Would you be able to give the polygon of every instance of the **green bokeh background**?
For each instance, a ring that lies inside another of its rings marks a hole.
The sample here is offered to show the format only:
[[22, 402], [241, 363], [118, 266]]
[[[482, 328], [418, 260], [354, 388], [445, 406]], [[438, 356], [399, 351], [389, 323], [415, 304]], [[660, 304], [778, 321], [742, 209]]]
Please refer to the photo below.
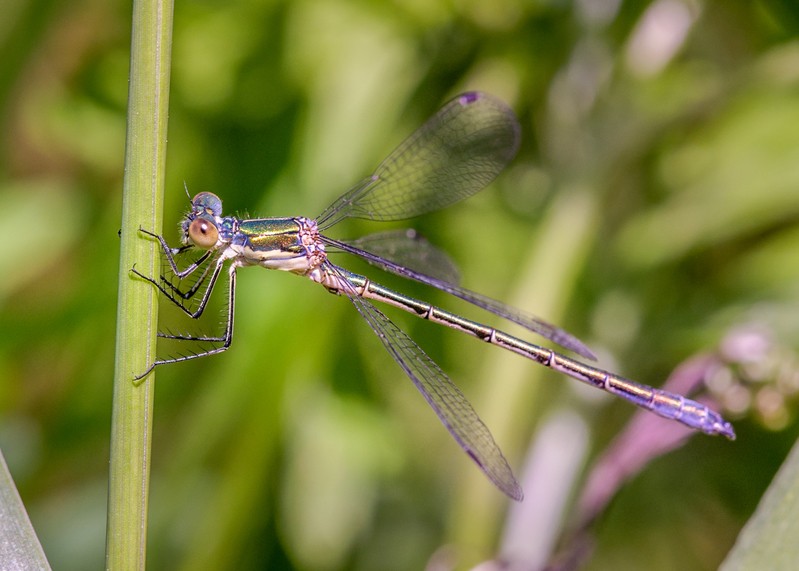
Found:
[[[677, 364], [696, 353], [715, 349], [732, 328], [754, 321], [778, 339], [784, 369], [795, 368], [799, 288], [799, 12], [792, 2], [660, 2], [478, 0], [444, 1], [274, 1], [178, 2], [175, 13], [165, 224], [170, 241], [187, 202], [183, 189], [217, 192], [229, 213], [316, 216], [452, 95], [467, 89], [487, 90], [512, 104], [523, 126], [523, 146], [513, 165], [490, 189], [462, 204], [413, 223], [459, 263], [465, 285], [561, 324], [596, 349], [604, 367], [657, 386]], [[294, 276], [252, 269], [240, 272], [236, 337], [227, 354], [158, 370], [154, 426], [148, 560], [151, 569], [419, 570], [434, 556], [465, 568], [496, 555], [507, 502], [465, 457], [349, 304]], [[0, 28], [0, 191], [5, 244], [0, 269], [0, 444], [52, 566], [63, 570], [101, 568], [103, 558], [131, 6], [122, 2], [7, 0]], [[764, 422], [754, 406], [734, 416], [739, 441], [700, 437], [653, 463], [623, 490], [596, 526], [597, 546], [588, 569], [714, 569], [724, 558], [798, 432], [789, 403], [778, 421]], [[590, 424], [590, 455], [600, 452], [634, 412], [628, 404], [590, 394], [554, 373], [435, 325], [388, 311], [466, 392], [519, 473], [536, 429], [552, 407], [575, 407]], [[403, 289], [474, 317], [479, 314], [436, 293], [406, 284]], [[350, 237], [389, 226], [353, 221], [335, 229], [334, 236]]]

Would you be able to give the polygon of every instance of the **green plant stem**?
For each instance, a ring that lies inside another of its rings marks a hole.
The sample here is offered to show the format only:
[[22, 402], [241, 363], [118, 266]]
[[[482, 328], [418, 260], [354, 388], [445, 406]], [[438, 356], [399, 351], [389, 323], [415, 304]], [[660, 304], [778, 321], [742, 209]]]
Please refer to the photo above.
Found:
[[138, 385], [133, 382], [133, 375], [144, 370], [154, 357], [157, 325], [157, 301], [152, 288], [146, 283], [131, 278], [129, 270], [135, 263], [144, 272], [157, 273], [158, 252], [155, 243], [141, 238], [138, 232], [140, 226], [160, 231], [162, 224], [162, 208], [165, 165], [173, 5], [170, 0], [134, 0], [133, 10], [129, 99], [122, 215], [116, 357], [113, 403], [106, 547], [106, 569], [143, 569], [145, 565], [154, 374]]

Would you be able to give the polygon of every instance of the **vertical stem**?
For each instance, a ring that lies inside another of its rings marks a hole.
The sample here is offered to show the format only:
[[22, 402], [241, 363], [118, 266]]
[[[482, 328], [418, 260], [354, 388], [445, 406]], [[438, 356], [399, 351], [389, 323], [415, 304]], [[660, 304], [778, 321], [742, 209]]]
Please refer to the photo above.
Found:
[[166, 146], [173, 4], [171, 0], [134, 0], [133, 9], [129, 99], [122, 215], [116, 357], [113, 403], [106, 549], [106, 569], [143, 569], [145, 565], [154, 374], [135, 386], [132, 376], [144, 370], [154, 357], [157, 325], [157, 304], [152, 287], [142, 281], [130, 278], [129, 270], [135, 263], [144, 272], [157, 273], [159, 260], [156, 244], [140, 238], [138, 231], [139, 226], [161, 232]]
[[[585, 253], [596, 232], [596, 204], [588, 187], [576, 186], [558, 194], [540, 227], [536, 239], [530, 242], [536, 245], [518, 271], [520, 278], [516, 287], [517, 293], [509, 299], [511, 305], [520, 306], [529, 305], [530, 292], [534, 292], [537, 305], [541, 309], [549, 308], [545, 313], [555, 323], [575, 285], [578, 272], [584, 261]], [[534, 378], [545, 372], [544, 368], [531, 366], [530, 362], [522, 359], [506, 359], [501, 351], [490, 355], [487, 364], [482, 396], [475, 399], [481, 405], [481, 414], [499, 443], [505, 443], [506, 449], [527, 448], [520, 440], [529, 428], [531, 411], [542, 408], [535, 403], [545, 386]], [[451, 519], [453, 542], [483, 555], [492, 551], [491, 545], [501, 525], [501, 507], [508, 501], [486, 484], [481, 474], [467, 471], [459, 488]], [[565, 226], [573, 230], [566, 237], [562, 230]], [[522, 482], [526, 474], [517, 471], [517, 475]], [[502, 378], [501, 386], [490, 380]]]

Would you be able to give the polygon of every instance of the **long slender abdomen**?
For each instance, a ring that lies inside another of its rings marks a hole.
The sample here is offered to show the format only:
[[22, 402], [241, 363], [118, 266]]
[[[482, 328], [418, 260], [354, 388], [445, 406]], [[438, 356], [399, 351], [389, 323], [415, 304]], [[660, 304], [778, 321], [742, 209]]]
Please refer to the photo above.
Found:
[[354, 287], [354, 292], [362, 297], [387, 303], [421, 317], [474, 336], [486, 342], [504, 348], [580, 381], [623, 398], [632, 403], [665, 418], [678, 421], [692, 428], [714, 435], [719, 434], [734, 440], [735, 435], [731, 425], [717, 413], [698, 402], [679, 395], [644, 385], [600, 369], [589, 366], [548, 349], [523, 340], [489, 326], [462, 317], [427, 303], [394, 291], [355, 274], [348, 274], [348, 278]]

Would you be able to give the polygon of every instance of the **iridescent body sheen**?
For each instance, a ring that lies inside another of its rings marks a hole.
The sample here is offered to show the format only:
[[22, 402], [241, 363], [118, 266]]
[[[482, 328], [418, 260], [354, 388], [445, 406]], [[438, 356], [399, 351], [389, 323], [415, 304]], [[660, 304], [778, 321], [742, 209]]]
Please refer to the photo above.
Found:
[[[319, 232], [349, 217], [383, 220], [405, 219], [445, 207], [476, 193], [493, 180], [512, 158], [518, 148], [519, 128], [513, 112], [499, 101], [482, 93], [466, 93], [454, 99], [405, 141], [371, 175], [335, 201], [317, 218], [276, 218], [242, 219], [222, 216], [222, 202], [215, 194], [204, 192], [193, 197], [191, 210], [182, 221], [183, 247], [170, 248], [163, 237], [143, 231], [160, 242], [177, 284], [163, 275], [157, 280], [132, 271], [150, 282], [194, 319], [202, 314], [223, 267], [228, 264], [229, 285], [228, 314], [224, 335], [217, 337], [161, 336], [175, 339], [216, 343], [215, 348], [194, 354], [158, 360], [135, 379], [144, 378], [155, 366], [197, 358], [227, 350], [232, 341], [237, 268], [256, 265], [301, 275], [350, 300], [429, 403], [454, 438], [499, 489], [515, 500], [522, 500], [522, 491], [492, 436], [459, 389], [415, 343], [368, 300], [379, 301], [471, 335], [625, 399], [638, 406], [703, 432], [734, 438], [733, 427], [709, 407], [682, 396], [646, 386], [576, 360], [385, 287], [331, 263], [327, 250], [354, 254], [387, 271], [433, 286], [522, 326], [586, 358], [595, 358], [586, 346], [565, 331], [532, 316], [457, 285], [457, 272], [446, 256], [410, 230], [378, 234], [347, 242], [330, 238]], [[178, 268], [176, 256], [196, 248], [204, 253], [184, 270]], [[181, 289], [183, 279], [198, 275], [187, 289]], [[190, 310], [183, 300], [199, 300], [196, 309]]]

